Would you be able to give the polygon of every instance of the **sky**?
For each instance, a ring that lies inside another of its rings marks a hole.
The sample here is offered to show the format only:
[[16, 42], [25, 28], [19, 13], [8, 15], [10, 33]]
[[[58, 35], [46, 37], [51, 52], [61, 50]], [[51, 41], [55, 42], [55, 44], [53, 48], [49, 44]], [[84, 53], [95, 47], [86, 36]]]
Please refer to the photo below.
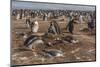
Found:
[[64, 10], [62, 9], [72, 10], [76, 10], [89, 11], [94, 11], [95, 9], [95, 7], [93, 6], [88, 6], [84, 5], [86, 6], [78, 5], [73, 5], [65, 4], [67, 5], [63, 4], [59, 4], [49, 3], [41, 3], [37, 2], [39, 3], [34, 2], [20, 1], [12, 1], [12, 8], [16, 8], [14, 9], [18, 8], [22, 8], [26, 9], [24, 8], [29, 9], [60, 9]]

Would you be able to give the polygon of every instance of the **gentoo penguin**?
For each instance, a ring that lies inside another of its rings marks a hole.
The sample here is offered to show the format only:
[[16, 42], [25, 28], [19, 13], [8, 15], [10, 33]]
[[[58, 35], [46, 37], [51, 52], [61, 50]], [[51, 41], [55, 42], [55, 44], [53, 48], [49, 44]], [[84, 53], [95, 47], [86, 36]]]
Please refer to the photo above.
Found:
[[17, 20], [21, 19], [20, 18], [20, 14], [18, 13], [16, 17]]
[[30, 28], [31, 23], [30, 19], [26, 19], [26, 23], [28, 28]]
[[60, 34], [60, 28], [56, 21], [55, 22], [54, 20], [50, 22], [50, 27], [48, 29], [48, 33], [57, 34], [55, 35]]
[[45, 17], [46, 17], [44, 13], [43, 15], [43, 21], [45, 21]]
[[29, 36], [24, 42], [24, 46], [29, 47], [30, 49], [34, 48], [32, 47], [35, 46], [39, 45], [44, 44], [44, 41], [37, 36], [33, 35]]
[[79, 16], [80, 28], [78, 29], [82, 30], [83, 28], [82, 22], [83, 23], [84, 22], [83, 17], [83, 15], [81, 15]]
[[44, 49], [43, 52], [46, 52], [44, 53], [50, 57], [63, 57], [64, 55], [62, 54], [64, 54], [61, 50], [53, 49]]
[[75, 43], [73, 44], [80, 42], [72, 36], [69, 35], [62, 38], [63, 41], [66, 41], [70, 43]]
[[60, 34], [60, 28], [57, 22], [55, 21], [53, 21], [54, 23], [55, 28], [57, 32], [57, 34]]
[[37, 33], [39, 28], [39, 25], [37, 19], [33, 24], [32, 31], [33, 33]]
[[73, 34], [74, 26], [74, 19], [73, 19], [70, 21], [69, 22], [67, 26], [67, 28], [71, 34]]
[[25, 15], [24, 10], [22, 14], [22, 19], [25, 19]]
[[94, 24], [93, 17], [90, 13], [90, 15], [88, 15], [87, 19], [88, 17], [88, 28], [91, 33], [92, 33], [92, 32], [94, 28]]
[[22, 19], [23, 9], [21, 9], [20, 12], [20, 19]]
[[31, 30], [32, 33], [33, 26], [33, 22], [30, 21], [30, 19], [26, 19], [26, 23], [27, 27]]

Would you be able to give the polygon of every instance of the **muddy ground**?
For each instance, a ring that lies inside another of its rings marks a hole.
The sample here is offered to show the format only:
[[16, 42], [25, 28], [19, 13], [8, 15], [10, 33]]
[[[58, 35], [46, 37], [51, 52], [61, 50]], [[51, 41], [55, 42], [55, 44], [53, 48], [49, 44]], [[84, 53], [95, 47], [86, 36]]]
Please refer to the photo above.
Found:
[[[59, 43], [55, 45], [51, 46], [49, 46], [43, 45], [46, 47], [42, 49], [54, 49], [61, 50], [63, 52], [63, 56], [59, 57], [45, 58], [42, 56], [35, 56], [34, 52], [35, 54], [35, 52], [30, 50], [27, 48], [23, 46], [23, 42], [24, 42], [22, 38], [23, 37], [15, 37], [18, 36], [14, 33], [17, 32], [28, 32], [31, 30], [27, 29], [27, 28], [25, 24], [25, 20], [15, 20], [12, 16], [12, 38], [11, 36], [12, 40], [11, 46], [12, 52], [11, 57], [12, 61], [11, 59], [13, 65], [19, 65], [34, 64], [43, 64], [52, 63], [71, 62], [89, 61], [95, 61], [96, 59], [96, 51], [95, 46], [96, 48], [95, 38], [95, 34], [94, 35], [90, 35], [90, 32], [86, 31], [78, 31], [80, 30], [78, 29], [83, 26], [84, 27], [86, 28], [87, 26], [87, 24], [85, 23], [82, 24], [82, 26], [80, 26], [80, 24], [77, 23], [73, 25], [75, 26], [73, 37], [75, 37], [78, 41], [79, 39], [79, 42], [75, 44], [71, 43], [63, 44], [64, 43]], [[50, 21], [43, 21], [39, 19], [39, 29], [38, 33], [41, 34], [42, 34], [47, 31], [48, 27], [49, 27], [49, 23], [48, 22]], [[62, 21], [56, 21], [58, 22], [61, 29], [62, 34], [58, 36], [62, 36], [64, 37], [68, 35], [69, 35], [71, 34], [67, 32], [65, 28], [66, 26], [66, 19], [64, 22], [64, 20]], [[49, 40], [52, 41], [54, 40], [52, 39], [51, 39], [47, 38], [48, 42]], [[37, 51], [38, 54], [42, 51]], [[95, 29], [94, 32], [95, 33]]]

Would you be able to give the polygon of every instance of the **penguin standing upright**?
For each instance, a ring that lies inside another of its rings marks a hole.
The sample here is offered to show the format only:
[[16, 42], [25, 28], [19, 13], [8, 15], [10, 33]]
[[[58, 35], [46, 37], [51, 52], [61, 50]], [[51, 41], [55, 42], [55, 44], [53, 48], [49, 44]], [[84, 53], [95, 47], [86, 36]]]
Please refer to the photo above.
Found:
[[22, 19], [25, 19], [25, 10], [23, 10], [22, 17]]
[[88, 28], [92, 33], [92, 31], [94, 27], [93, 17], [90, 13], [90, 15], [88, 15]]
[[37, 33], [39, 28], [38, 20], [37, 22], [36, 20], [33, 24], [32, 31], [33, 33]]
[[57, 34], [60, 34], [60, 28], [57, 22], [56, 21], [52, 21], [54, 22], [54, 24]]
[[45, 17], [46, 17], [44, 13], [43, 15], [43, 21], [45, 21]]
[[70, 21], [69, 22], [67, 26], [67, 28], [71, 34], [73, 34], [74, 26], [73, 22], [74, 24], [74, 19], [73, 19]]
[[21, 19], [20, 18], [20, 14], [18, 13], [16, 17], [17, 20]]
[[56, 21], [55, 22], [54, 20], [50, 22], [50, 27], [48, 29], [48, 33], [49, 33], [56, 34], [54, 35], [60, 34], [60, 28]]
[[20, 19], [22, 19], [23, 10], [21, 8], [20, 13]]
[[33, 12], [31, 12], [31, 17], [34, 18], [35, 17], [35, 13]]
[[83, 15], [80, 15], [79, 18], [80, 26], [80, 30], [84, 29], [83, 28], [82, 22], [83, 23], [84, 22], [83, 19]]
[[26, 19], [26, 22], [27, 26], [31, 31], [32, 33], [33, 22], [30, 21], [30, 19]]
[[30, 28], [30, 25], [31, 23], [29, 19], [26, 19], [26, 23], [28, 28]]

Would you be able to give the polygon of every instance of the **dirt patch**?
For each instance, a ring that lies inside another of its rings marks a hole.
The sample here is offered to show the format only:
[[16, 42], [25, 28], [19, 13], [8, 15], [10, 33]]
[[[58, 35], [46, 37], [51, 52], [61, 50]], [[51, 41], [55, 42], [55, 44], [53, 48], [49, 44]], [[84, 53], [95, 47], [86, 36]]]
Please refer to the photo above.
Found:
[[[44, 56], [44, 54], [41, 50], [36, 52], [29, 49], [25, 47], [26, 48], [21, 48], [24, 47], [23, 44], [24, 40], [23, 40], [22, 36], [18, 37], [17, 36], [15, 32], [29, 32], [30, 30], [26, 28], [26, 26], [24, 22], [26, 21], [22, 20], [12, 20], [12, 45], [11, 43], [12, 49], [12, 55], [11, 53], [12, 59], [12, 64], [16, 65], [31, 64], [41, 64], [54, 63], [67, 62], [65, 63], [69, 62], [73, 62], [86, 61], [94, 61], [96, 60], [95, 56], [96, 54], [95, 50], [96, 52], [95, 46], [96, 48], [95, 39], [95, 35], [90, 35], [89, 32], [86, 31], [84, 32], [79, 31], [80, 26], [79, 24], [75, 24], [74, 34], [72, 36], [76, 38], [78, 41], [79, 39], [79, 42], [75, 44], [71, 43], [65, 43], [67, 44], [62, 43], [58, 43], [52, 46], [44, 45], [46, 47], [42, 49], [54, 49], [59, 50], [63, 52], [63, 56], [59, 57], [48, 57], [48, 55], [46, 56]], [[38, 33], [42, 34], [42, 33], [46, 32], [49, 26], [49, 22], [48, 24], [49, 21], [39, 21], [39, 29]], [[69, 34], [66, 29], [66, 22], [64, 21], [62, 21], [64, 23], [59, 23], [61, 21], [59, 21], [58, 20], [59, 26], [60, 24], [60, 27], [62, 34], [58, 36], [64, 37], [68, 35], [69, 35]], [[46, 41], [50, 42], [54, 40], [54, 37], [53, 39], [47, 38]], [[86, 26], [85, 22], [83, 25], [84, 26]]]

